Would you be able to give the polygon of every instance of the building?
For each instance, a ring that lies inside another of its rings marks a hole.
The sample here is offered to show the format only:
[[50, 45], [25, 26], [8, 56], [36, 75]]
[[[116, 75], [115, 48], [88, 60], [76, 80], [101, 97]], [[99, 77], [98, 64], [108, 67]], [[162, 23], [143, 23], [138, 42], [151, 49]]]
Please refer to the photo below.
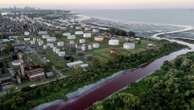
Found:
[[98, 33], [99, 31], [99, 29], [92, 29], [93, 34], [94, 33]]
[[76, 26], [75, 29], [78, 30], [82, 29], [82, 27], [80, 26]]
[[33, 45], [35, 44], [35, 41], [30, 41], [30, 44]]
[[46, 31], [39, 31], [38, 34], [41, 35], [47, 35], [49, 33]]
[[20, 66], [23, 62], [20, 61], [22, 60], [14, 60], [13, 62], [12, 60], [12, 65], [15, 66]]
[[116, 46], [119, 45], [119, 40], [117, 39], [110, 39], [108, 42], [108, 44], [112, 46]]
[[134, 49], [135, 47], [135, 43], [131, 43], [127, 42], [128, 43], [124, 43], [123, 46], [124, 49]]
[[47, 35], [42, 35], [43, 40], [44, 39], [47, 39], [51, 36]]
[[47, 43], [47, 45], [45, 46], [52, 48], [54, 47], [54, 44], [52, 43]]
[[82, 44], [86, 42], [86, 39], [79, 39], [79, 43]]
[[31, 34], [29, 32], [25, 31], [24, 34], [25, 36], [29, 36]]
[[66, 51], [61, 51], [57, 52], [57, 53], [59, 57], [64, 57], [66, 53], [64, 52]]
[[56, 41], [56, 37], [49, 37], [48, 39], [47, 37], [47, 42], [55, 42]]
[[74, 35], [70, 35], [66, 37], [68, 38], [66, 39], [71, 40], [76, 39], [76, 36]]
[[78, 60], [80, 61], [76, 61], [68, 63], [67, 62], [67, 66], [71, 68], [74, 67], [78, 66], [84, 63], [82, 62], [84, 61], [82, 61]]
[[47, 49], [47, 45], [43, 45], [43, 49]]
[[149, 42], [148, 47], [153, 47], [155, 45], [151, 43], [150, 44]]
[[25, 72], [27, 76], [30, 81], [39, 80], [41, 80], [45, 78], [44, 68], [43, 70], [43, 68], [38, 68], [30, 70], [25, 71]]
[[6, 12], [2, 12], [1, 15], [3, 16], [7, 16], [9, 14]]
[[45, 43], [41, 40], [39, 42], [38, 40], [38, 45], [41, 46]]
[[83, 68], [83, 69], [88, 67], [89, 65], [85, 63], [83, 64], [81, 64], [80, 67]]
[[53, 52], [57, 54], [60, 52], [60, 49], [56, 47], [53, 47]]
[[84, 30], [87, 31], [91, 31], [91, 28], [87, 27], [85, 27]]
[[88, 45], [88, 50], [92, 50], [93, 49], [91, 44]]
[[30, 41], [30, 38], [28, 37], [24, 37], [24, 41]]
[[70, 40], [69, 43], [71, 45], [75, 45], [75, 41], [74, 40]]
[[80, 49], [81, 47], [81, 51], [86, 51], [87, 49], [87, 45], [83, 44], [84, 45], [81, 45]]
[[76, 30], [75, 35], [83, 35], [85, 33], [82, 31], [77, 31]]
[[94, 40], [98, 42], [102, 42], [104, 39], [104, 37], [100, 36], [96, 36], [98, 37], [94, 37]]
[[72, 33], [65, 32], [67, 33], [63, 33], [63, 36], [67, 36], [67, 37], [72, 35], [70, 34]]

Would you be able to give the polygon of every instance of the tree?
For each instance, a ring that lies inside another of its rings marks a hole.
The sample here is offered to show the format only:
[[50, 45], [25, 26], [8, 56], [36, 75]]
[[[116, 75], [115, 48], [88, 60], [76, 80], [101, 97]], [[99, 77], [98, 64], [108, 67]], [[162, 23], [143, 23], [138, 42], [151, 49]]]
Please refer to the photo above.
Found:
[[129, 37], [135, 37], [136, 36], [135, 32], [130, 31], [127, 33]]

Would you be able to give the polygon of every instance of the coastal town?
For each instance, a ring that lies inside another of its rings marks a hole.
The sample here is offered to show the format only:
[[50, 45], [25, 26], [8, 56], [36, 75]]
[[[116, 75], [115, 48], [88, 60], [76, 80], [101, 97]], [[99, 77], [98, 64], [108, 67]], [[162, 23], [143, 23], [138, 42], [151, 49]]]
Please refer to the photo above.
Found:
[[[147, 65], [151, 62], [159, 58], [182, 49], [187, 49], [191, 47], [180, 43], [174, 42], [164, 38], [159, 40], [155, 38], [166, 33], [165, 31], [161, 34], [156, 34], [156, 36], [149, 36], [149, 33], [142, 36], [134, 31], [128, 30], [105, 24], [93, 22], [92, 19], [87, 19], [77, 14], [70, 11], [58, 10], [48, 10], [36, 9], [28, 7], [22, 8], [15, 8], [10, 8], [0, 9], [0, 92], [0, 107], [4, 110], [24, 110], [29, 109], [40, 110], [39, 108], [45, 107], [44, 103], [49, 103], [47, 107], [54, 107], [51, 105], [55, 105], [56, 100], [62, 99], [56, 105], [64, 104], [64, 101], [70, 102], [75, 99], [78, 98], [87, 93], [92, 93], [93, 90], [104, 88], [101, 85], [109, 84], [114, 78], [118, 78], [117, 82], [123, 82], [123, 86], [116, 86], [112, 92], [115, 92], [129, 83], [119, 79], [119, 75], [124, 77], [130, 73], [130, 77], [126, 76], [131, 84], [147, 76], [142, 72], [154, 72], [159, 69], [162, 64], [168, 59], [163, 60], [153, 69], [153, 65]], [[90, 98], [91, 102], [82, 102], [86, 105], [72, 106], [72, 110], [82, 110], [87, 108], [97, 101], [103, 99], [109, 95], [110, 95], [107, 88], [107, 94], [101, 95], [99, 99], [92, 97]], [[137, 68], [143, 69], [140, 72]], [[146, 71], [146, 66], [150, 68]]]
[[[31, 18], [19, 11], [14, 13], [12, 12], [1, 12], [1, 19], [8, 22], [1, 22], [2, 24], [1, 30], [5, 30], [8, 28], [9, 32], [1, 32], [1, 56], [6, 56], [1, 58], [2, 66], [7, 66], [3, 68], [9, 68], [1, 71], [6, 72], [1, 74], [1, 90], [6, 90], [13, 87], [23, 87], [23, 85], [27, 86], [36, 86], [36, 81], [41, 81], [41, 83], [37, 82], [39, 84], [58, 78], [58, 77], [62, 78], [70, 74], [65, 74], [66, 69], [79, 68], [86, 70], [90, 66], [92, 61], [96, 58], [101, 61], [105, 61], [109, 58], [121, 52], [124, 54], [131, 51], [143, 49], [144, 47], [151, 48], [155, 46], [154, 42], [148, 40], [143, 38], [136, 37], [134, 32], [132, 32], [125, 36], [117, 35], [109, 31], [109, 28], [85, 24], [80, 22], [72, 15], [68, 15], [68, 12], [64, 12], [67, 18], [62, 19], [50, 20], [44, 19], [41, 17], [37, 17]], [[14, 24], [10, 24], [10, 27], [4, 27], [9, 22], [13, 22]], [[8, 64], [2, 64], [5, 60]], [[12, 55], [9, 58], [6, 54]], [[41, 14], [45, 14], [43, 13], [39, 12]], [[26, 85], [26, 80], [28, 84]]]

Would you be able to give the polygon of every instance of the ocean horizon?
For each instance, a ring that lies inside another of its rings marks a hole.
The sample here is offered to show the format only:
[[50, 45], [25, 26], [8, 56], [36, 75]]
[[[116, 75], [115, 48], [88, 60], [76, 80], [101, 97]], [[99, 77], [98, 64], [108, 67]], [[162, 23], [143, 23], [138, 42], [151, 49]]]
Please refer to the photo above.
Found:
[[192, 9], [124, 9], [118, 10], [104, 9], [102, 10], [74, 10], [74, 12], [79, 14], [87, 16], [96, 18], [100, 18], [107, 19], [124, 23], [128, 24], [129, 23], [141, 23], [160, 24], [166, 24], [179, 25], [183, 25], [194, 26], [194, 10]]

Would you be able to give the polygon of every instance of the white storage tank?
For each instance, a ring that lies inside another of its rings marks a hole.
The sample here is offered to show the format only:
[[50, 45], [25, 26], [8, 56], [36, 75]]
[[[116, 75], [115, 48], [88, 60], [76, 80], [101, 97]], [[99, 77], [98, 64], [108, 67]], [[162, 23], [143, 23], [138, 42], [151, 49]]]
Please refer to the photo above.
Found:
[[149, 47], [153, 47], [155, 45], [151, 43], [148, 44]]
[[90, 43], [88, 46], [88, 50], [92, 50], [92, 45]]
[[52, 43], [48, 43], [47, 46], [51, 48], [55, 47], [54, 46], [54, 44]]
[[65, 51], [60, 51], [59, 53], [58, 51], [58, 56], [63, 57], [65, 56]]
[[119, 45], [119, 40], [117, 39], [112, 39], [108, 41], [108, 44], [112, 46], [116, 46]]
[[71, 45], [75, 44], [75, 41], [74, 40], [70, 40], [69, 43]]
[[100, 31], [97, 29], [92, 29], [93, 34], [94, 33], [98, 33]]
[[24, 34], [25, 36], [29, 36], [31, 34], [27, 31], [25, 31]]
[[127, 42], [128, 43], [124, 43], [123, 46], [124, 49], [134, 49], [135, 47], [135, 43], [131, 43]]
[[56, 47], [53, 47], [52, 49], [55, 54], [56, 51]]
[[75, 28], [76, 30], [80, 30], [82, 28], [80, 26], [76, 26]]
[[43, 49], [47, 49], [47, 46], [45, 45], [43, 45]]
[[90, 31], [92, 29], [88, 27], [85, 27], [84, 30], [86, 31]]
[[68, 38], [66, 39], [71, 40], [76, 39], [76, 36], [74, 35], [70, 35], [66, 37]]
[[83, 35], [85, 33], [82, 31], [77, 31], [76, 30], [75, 35]]
[[70, 36], [72, 34], [67, 32], [62, 34], [64, 35], [62, 36]]
[[98, 43], [93, 43], [92, 46], [94, 48], [99, 48], [100, 46], [100, 44]]
[[55, 53], [57, 53], [57, 55], [60, 51], [60, 49], [58, 48], [56, 48]]
[[51, 36], [47, 35], [42, 35], [42, 38], [45, 39], [49, 38]]
[[81, 44], [86, 42], [86, 40], [84, 39], [79, 39], [79, 43]]
[[45, 35], [49, 33], [46, 31], [39, 31], [38, 34], [41, 35]]
[[47, 42], [55, 42], [56, 41], [56, 37], [49, 37], [48, 39], [47, 37]]
[[92, 36], [92, 34], [90, 33], [84, 33], [83, 37], [86, 38], [91, 38]]

